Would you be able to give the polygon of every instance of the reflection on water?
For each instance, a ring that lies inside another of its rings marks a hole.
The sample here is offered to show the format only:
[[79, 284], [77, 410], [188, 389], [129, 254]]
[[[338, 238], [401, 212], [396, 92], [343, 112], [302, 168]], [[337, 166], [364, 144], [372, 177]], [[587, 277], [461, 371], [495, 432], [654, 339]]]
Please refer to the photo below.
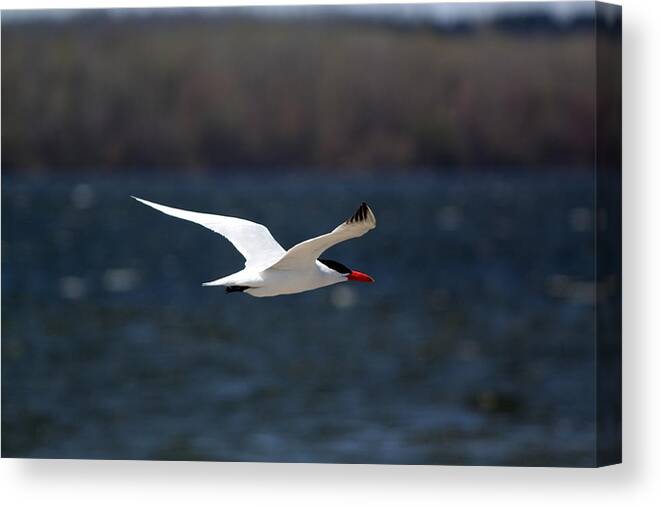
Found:
[[[560, 172], [543, 175], [464, 175], [337, 179], [313, 175], [212, 177], [159, 174], [137, 177], [2, 177], [2, 393], [3, 455], [40, 457], [463, 464], [590, 465], [593, 461], [593, 346], [592, 179]], [[335, 247], [325, 256], [375, 276], [376, 284], [341, 285], [299, 295], [260, 299], [199, 285], [239, 269], [243, 259], [225, 240], [196, 225], [166, 217], [130, 200], [132, 194], [170, 205], [249, 218], [266, 224], [284, 247], [333, 228], [365, 199], [376, 212], [379, 227], [363, 238]]]

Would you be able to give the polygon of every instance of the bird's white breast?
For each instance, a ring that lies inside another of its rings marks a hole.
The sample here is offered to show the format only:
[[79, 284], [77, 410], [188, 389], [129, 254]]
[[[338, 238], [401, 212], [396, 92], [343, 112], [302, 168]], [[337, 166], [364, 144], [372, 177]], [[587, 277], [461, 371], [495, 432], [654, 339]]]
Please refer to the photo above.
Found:
[[261, 283], [259, 286], [244, 291], [252, 296], [261, 297], [275, 296], [285, 294], [293, 294], [323, 287], [346, 281], [346, 278], [322, 271], [318, 266], [314, 265], [309, 269], [303, 270], [286, 270], [268, 269], [260, 273]]

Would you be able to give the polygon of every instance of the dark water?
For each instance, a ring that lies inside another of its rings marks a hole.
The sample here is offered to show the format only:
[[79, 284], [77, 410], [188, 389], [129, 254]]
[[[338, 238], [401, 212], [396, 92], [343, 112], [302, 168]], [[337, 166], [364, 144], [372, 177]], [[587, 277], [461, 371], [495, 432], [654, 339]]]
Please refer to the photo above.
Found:
[[[593, 463], [594, 427], [592, 179], [560, 172], [541, 175], [516, 173], [333, 179], [314, 176], [189, 177], [146, 173], [140, 176], [2, 178], [2, 451], [4, 456], [87, 458], [536, 465], [589, 465]], [[379, 227], [363, 238], [334, 247], [326, 256], [374, 276], [376, 284], [346, 284], [299, 295], [260, 299], [199, 285], [242, 268], [242, 258], [228, 242], [201, 227], [162, 215], [127, 198], [131, 194], [175, 206], [244, 217], [265, 223], [284, 247], [333, 228], [364, 199], [375, 209]]]

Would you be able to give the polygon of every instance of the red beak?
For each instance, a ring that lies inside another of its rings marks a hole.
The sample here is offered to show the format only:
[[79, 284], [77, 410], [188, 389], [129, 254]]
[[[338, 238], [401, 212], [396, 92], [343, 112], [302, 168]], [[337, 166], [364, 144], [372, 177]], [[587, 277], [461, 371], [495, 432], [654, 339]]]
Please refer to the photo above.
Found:
[[347, 277], [348, 280], [360, 282], [374, 282], [374, 279], [368, 275], [358, 271], [351, 271], [351, 272]]

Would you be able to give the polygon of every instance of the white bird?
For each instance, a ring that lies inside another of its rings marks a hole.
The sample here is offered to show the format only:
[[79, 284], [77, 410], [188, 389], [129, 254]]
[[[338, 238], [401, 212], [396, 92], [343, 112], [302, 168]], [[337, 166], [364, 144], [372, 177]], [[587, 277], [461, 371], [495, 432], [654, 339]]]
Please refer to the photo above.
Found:
[[364, 201], [352, 216], [329, 233], [304, 241], [285, 251], [264, 225], [238, 218], [183, 210], [154, 203], [137, 197], [132, 198], [163, 213], [199, 224], [223, 236], [230, 241], [246, 260], [244, 269], [233, 274], [203, 284], [203, 286], [226, 286], [226, 292], [244, 292], [253, 296], [262, 297], [299, 293], [347, 281], [374, 282], [373, 278], [363, 273], [350, 269], [338, 262], [318, 258], [324, 251], [341, 242], [362, 236], [370, 230], [376, 228], [376, 217]]

